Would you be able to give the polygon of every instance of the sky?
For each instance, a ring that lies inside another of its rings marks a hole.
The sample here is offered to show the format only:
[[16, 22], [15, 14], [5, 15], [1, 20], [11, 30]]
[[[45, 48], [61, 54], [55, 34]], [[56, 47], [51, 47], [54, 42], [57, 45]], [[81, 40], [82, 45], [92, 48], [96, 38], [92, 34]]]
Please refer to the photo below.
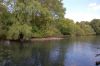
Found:
[[93, 19], [100, 19], [100, 0], [63, 0], [64, 7], [66, 8], [66, 12], [65, 17], [73, 20], [76, 22], [77, 21], [91, 21]]

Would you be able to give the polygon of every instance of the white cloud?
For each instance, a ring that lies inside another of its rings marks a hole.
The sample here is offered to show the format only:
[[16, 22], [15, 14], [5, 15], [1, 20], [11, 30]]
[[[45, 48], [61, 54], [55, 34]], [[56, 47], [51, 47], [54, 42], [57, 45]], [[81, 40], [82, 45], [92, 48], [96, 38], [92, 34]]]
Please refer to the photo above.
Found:
[[100, 10], [100, 4], [95, 3], [91, 3], [87, 6], [90, 6], [88, 7], [94, 10]]
[[93, 7], [97, 5], [96, 3], [91, 3], [90, 2], [89, 7]]

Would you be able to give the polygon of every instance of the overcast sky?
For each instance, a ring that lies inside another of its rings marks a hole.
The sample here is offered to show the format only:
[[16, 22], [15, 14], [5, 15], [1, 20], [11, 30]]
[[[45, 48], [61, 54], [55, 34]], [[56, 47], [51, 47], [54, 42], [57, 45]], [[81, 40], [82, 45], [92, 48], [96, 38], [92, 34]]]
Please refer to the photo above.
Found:
[[75, 21], [90, 21], [95, 18], [100, 18], [100, 0], [63, 0], [64, 6], [66, 9], [66, 13], [65, 17], [68, 18], [73, 19]]

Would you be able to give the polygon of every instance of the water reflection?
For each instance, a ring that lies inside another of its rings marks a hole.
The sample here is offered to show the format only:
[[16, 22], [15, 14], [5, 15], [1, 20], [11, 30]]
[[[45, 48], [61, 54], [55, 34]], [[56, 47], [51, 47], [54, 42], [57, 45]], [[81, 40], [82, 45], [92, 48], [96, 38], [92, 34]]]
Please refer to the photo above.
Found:
[[97, 59], [97, 57], [95, 57], [96, 53], [98, 52], [97, 49], [100, 45], [99, 42], [100, 44], [100, 39], [99, 39], [100, 37], [81, 37], [79, 38], [73, 38], [67, 39], [56, 41], [40, 41], [36, 42], [38, 41], [30, 42], [12, 42], [8, 45], [7, 46], [5, 42], [0, 42], [0, 66], [95, 66]]
[[12, 64], [12, 58], [11, 60], [12, 56], [12, 50], [10, 50], [10, 46], [9, 46], [5, 44], [3, 45], [1, 45], [0, 48], [0, 65], [3, 66], [11, 66]]

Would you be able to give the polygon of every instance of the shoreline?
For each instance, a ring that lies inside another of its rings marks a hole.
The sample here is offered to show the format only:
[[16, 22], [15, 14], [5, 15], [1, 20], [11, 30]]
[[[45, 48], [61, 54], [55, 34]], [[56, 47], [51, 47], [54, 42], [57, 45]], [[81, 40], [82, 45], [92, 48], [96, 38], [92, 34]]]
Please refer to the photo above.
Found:
[[[27, 41], [41, 41], [54, 40], [61, 40], [67, 38], [72, 37], [74, 36], [66, 35], [65, 36], [61, 36], [53, 37], [43, 37], [39, 38], [41, 37], [36, 37], [28, 39], [19, 39], [13, 40], [15, 39], [0, 39], [0, 41], [16, 41], [20, 42]], [[87, 37], [85, 36], [76, 36], [79, 37]], [[92, 36], [94, 36], [93, 34]], [[76, 37], [75, 35], [74, 37]]]
[[54, 40], [60, 40], [65, 38], [63, 37], [45, 37], [41, 38], [37, 38], [25, 39], [21, 39], [17, 40], [11, 39], [12, 40], [8, 39], [0, 39], [0, 41], [16, 41], [20, 42], [27, 41], [41, 41]]
[[52, 40], [59, 40], [69, 37], [71, 35], [60, 35], [62, 36], [58, 36], [46, 37], [36, 38], [32, 38], [28, 40], [35, 41], [39, 41]]
[[65, 38], [63, 37], [49, 37], [47, 38], [33, 38], [29, 40], [34, 41], [40, 41], [51, 40], [60, 40]]

